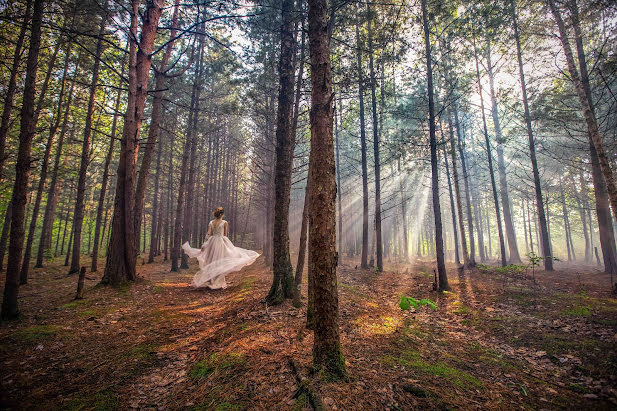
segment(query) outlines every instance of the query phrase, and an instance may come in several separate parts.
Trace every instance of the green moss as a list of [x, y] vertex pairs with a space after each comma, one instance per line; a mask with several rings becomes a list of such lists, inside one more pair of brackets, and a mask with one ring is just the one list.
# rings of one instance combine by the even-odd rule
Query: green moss
[[32, 344], [51, 337], [55, 336], [60, 328], [60, 327], [52, 325], [37, 325], [18, 330], [12, 333], [11, 336], [12, 339], [18, 342]]
[[153, 344], [147, 343], [142, 343], [131, 347], [128, 351], [124, 353], [123, 358], [132, 358], [144, 361], [149, 360], [153, 358], [156, 351], [157, 346]]
[[74, 308], [84, 304], [86, 300], [75, 300], [73, 301], [63, 305], [58, 309], [62, 310], [65, 310]]
[[209, 375], [218, 370], [222, 371], [242, 368], [246, 362], [246, 358], [243, 354], [235, 353], [224, 354], [214, 353], [207, 358], [193, 365], [189, 374], [191, 378], [200, 379], [208, 377]]
[[307, 392], [302, 391], [298, 396], [292, 406], [291, 411], [301, 411], [305, 409], [310, 407], [309, 399], [307, 394], [305, 393]]
[[321, 364], [316, 366], [316, 370], [322, 380], [326, 382], [347, 381], [349, 377], [345, 369], [345, 362], [339, 343], [328, 352], [326, 354], [322, 359]]
[[576, 306], [571, 308], [563, 310], [560, 315], [571, 317], [589, 317], [591, 314], [591, 307], [589, 306]]
[[124, 295], [128, 294], [131, 288], [131, 282], [127, 281], [113, 286], [113, 288], [121, 294]]
[[83, 316], [89, 316], [87, 317], [94, 316], [95, 316], [95, 310], [91, 309], [89, 309], [79, 313]]
[[222, 402], [224, 403], [217, 404], [215, 408], [215, 411], [232, 411], [241, 410], [242, 406], [239, 405], [226, 402]]
[[120, 409], [120, 402], [118, 396], [110, 390], [102, 390], [84, 397], [78, 397], [74, 398], [66, 405], [66, 409], [72, 411], [86, 410], [108, 411]]
[[389, 365], [394, 365], [399, 364], [405, 367], [427, 375], [437, 376], [445, 379], [460, 388], [467, 389], [471, 389], [483, 387], [484, 383], [467, 372], [454, 368], [441, 361], [430, 363], [421, 358], [420, 353], [413, 349], [406, 349], [398, 357], [394, 356], [388, 356], [384, 358], [384, 362]]
[[152, 291], [155, 293], [162, 293], [164, 291], [163, 287], [156, 285], [155, 284], [152, 288]]

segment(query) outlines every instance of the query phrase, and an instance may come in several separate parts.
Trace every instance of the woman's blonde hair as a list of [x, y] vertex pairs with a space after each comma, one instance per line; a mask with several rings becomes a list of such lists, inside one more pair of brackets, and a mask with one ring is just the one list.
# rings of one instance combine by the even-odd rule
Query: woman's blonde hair
[[224, 210], [223, 207], [218, 207], [214, 209], [213, 216], [218, 219], [219, 218], [224, 214]]

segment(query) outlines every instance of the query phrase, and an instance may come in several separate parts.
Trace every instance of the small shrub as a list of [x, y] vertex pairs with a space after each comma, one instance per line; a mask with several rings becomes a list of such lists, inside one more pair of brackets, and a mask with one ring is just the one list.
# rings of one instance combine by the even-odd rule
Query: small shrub
[[409, 310], [413, 306], [417, 310], [419, 306], [428, 306], [434, 310], [438, 307], [434, 302], [429, 299], [424, 299], [418, 300], [412, 297], [401, 296], [400, 302], [399, 303], [399, 307], [403, 310]]

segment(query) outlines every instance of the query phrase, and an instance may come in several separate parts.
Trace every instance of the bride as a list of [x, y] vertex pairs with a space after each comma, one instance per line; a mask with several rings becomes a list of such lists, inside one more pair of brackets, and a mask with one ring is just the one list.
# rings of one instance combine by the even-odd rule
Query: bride
[[182, 247], [186, 254], [192, 258], [197, 258], [200, 269], [195, 275], [192, 281], [192, 286], [197, 288], [204, 287], [213, 289], [226, 288], [227, 284], [224, 277], [229, 273], [238, 271], [244, 267], [253, 263], [260, 256], [257, 252], [236, 247], [233, 244], [227, 237], [228, 231], [228, 225], [227, 221], [223, 220], [224, 214], [224, 208], [218, 207], [213, 211], [214, 220], [210, 221], [205, 241], [201, 249], [191, 248], [188, 242], [184, 243]]

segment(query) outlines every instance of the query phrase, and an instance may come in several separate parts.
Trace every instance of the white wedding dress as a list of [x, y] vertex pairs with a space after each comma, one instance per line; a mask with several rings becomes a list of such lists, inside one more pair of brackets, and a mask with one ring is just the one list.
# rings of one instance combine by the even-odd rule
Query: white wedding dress
[[260, 256], [257, 252], [237, 247], [224, 235], [224, 228], [226, 221], [222, 220], [215, 225], [214, 220], [209, 223], [209, 233], [212, 233], [206, 240], [201, 249], [191, 248], [188, 242], [184, 243], [182, 247], [185, 253], [190, 257], [198, 260], [200, 269], [193, 278], [192, 282], [192, 286], [197, 288], [206, 287], [213, 289], [227, 288], [227, 284], [224, 277], [229, 273], [238, 271], [244, 267], [253, 263]]

